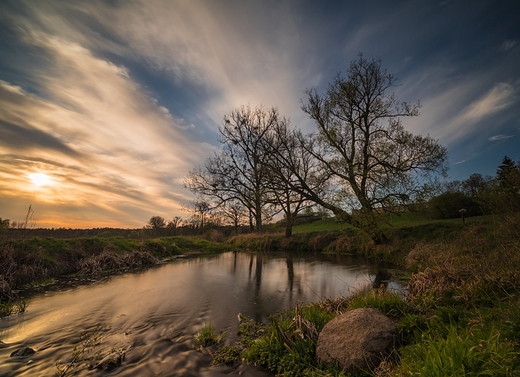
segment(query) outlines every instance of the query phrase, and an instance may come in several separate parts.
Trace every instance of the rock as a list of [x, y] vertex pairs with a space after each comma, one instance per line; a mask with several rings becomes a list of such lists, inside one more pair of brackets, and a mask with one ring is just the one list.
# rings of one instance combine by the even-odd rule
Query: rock
[[2, 341], [0, 339], [0, 349], [3, 348], [8, 347], [8, 345]]
[[110, 371], [120, 366], [122, 362], [123, 358], [123, 354], [110, 354], [105, 357], [97, 364], [95, 368], [104, 370], [106, 371]]
[[383, 358], [389, 355], [395, 346], [399, 334], [396, 325], [387, 317], [375, 309], [369, 308], [361, 308], [350, 311], [335, 318], [325, 325], [318, 338], [316, 353], [320, 363], [337, 363], [348, 372], [352, 372], [362, 370], [366, 371], [373, 370], [379, 365]]
[[35, 354], [35, 352], [32, 348], [26, 347], [27, 348], [20, 349], [15, 351], [11, 353], [10, 357], [22, 357], [31, 355]]

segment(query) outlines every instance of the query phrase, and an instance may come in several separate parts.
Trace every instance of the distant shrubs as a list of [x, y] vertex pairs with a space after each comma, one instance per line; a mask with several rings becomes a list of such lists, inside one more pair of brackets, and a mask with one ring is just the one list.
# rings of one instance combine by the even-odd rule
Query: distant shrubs
[[447, 192], [430, 199], [428, 206], [428, 213], [431, 218], [436, 219], [447, 219], [461, 217], [460, 210], [464, 209], [466, 217], [481, 215], [482, 213], [479, 203], [473, 198], [467, 196], [459, 192]]

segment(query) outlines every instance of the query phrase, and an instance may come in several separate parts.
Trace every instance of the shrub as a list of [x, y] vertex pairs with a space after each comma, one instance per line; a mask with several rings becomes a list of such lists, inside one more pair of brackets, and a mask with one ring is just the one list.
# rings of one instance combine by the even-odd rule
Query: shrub
[[462, 216], [459, 212], [460, 209], [466, 209], [465, 216], [472, 216], [481, 215], [480, 204], [475, 200], [459, 192], [448, 192], [435, 197], [430, 200], [428, 206], [429, 215], [434, 219], [445, 219], [456, 218]]

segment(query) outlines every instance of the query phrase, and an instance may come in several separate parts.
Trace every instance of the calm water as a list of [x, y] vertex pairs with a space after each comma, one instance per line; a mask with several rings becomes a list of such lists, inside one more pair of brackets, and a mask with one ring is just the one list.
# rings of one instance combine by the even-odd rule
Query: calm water
[[[142, 272], [111, 277], [101, 281], [75, 286], [69, 284], [66, 288], [34, 294], [28, 300], [28, 309], [25, 313], [0, 319], [0, 338], [7, 346], [0, 345], [0, 376], [53, 376], [57, 373], [56, 363], [69, 363], [75, 346], [82, 347], [80, 335], [101, 326], [96, 347], [87, 349], [86, 356], [98, 350], [125, 349], [125, 359], [120, 367], [110, 372], [82, 369], [75, 376], [234, 376], [270, 376], [266, 372], [249, 366], [233, 367], [211, 367], [211, 357], [207, 350], [197, 350], [196, 333], [206, 324], [210, 323], [219, 331], [227, 331], [226, 343], [232, 343], [238, 324], [237, 313], [265, 322], [270, 314], [300, 302], [307, 303], [337, 296], [347, 296], [356, 289], [371, 284], [379, 270], [378, 266], [352, 257], [322, 256], [299, 258], [290, 256], [241, 253], [225, 253], [216, 256], [182, 259]], [[24, 347], [32, 347], [37, 354], [22, 358], [8, 357], [13, 351]], [[391, 282], [390, 287], [399, 288], [398, 282]]]

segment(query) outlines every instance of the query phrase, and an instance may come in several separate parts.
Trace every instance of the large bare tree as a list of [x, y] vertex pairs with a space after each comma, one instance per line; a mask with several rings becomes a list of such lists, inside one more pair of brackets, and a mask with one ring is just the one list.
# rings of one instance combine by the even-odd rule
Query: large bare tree
[[220, 130], [220, 136], [219, 140], [223, 145], [222, 151], [207, 159], [203, 167], [195, 169], [189, 173], [184, 182], [185, 187], [199, 195], [212, 199], [216, 208], [230, 201], [239, 201], [250, 213], [250, 224], [255, 226], [257, 232], [261, 234], [264, 217], [269, 214], [268, 210], [271, 203], [267, 182], [268, 172], [266, 161], [269, 157], [263, 151], [263, 140], [278, 120], [278, 112], [276, 108], [269, 109], [257, 107], [244, 106], [225, 115]]
[[[379, 228], [377, 218], [380, 211], [393, 211], [421, 193], [427, 181], [438, 173], [445, 174], [447, 167], [447, 150], [429, 136], [413, 135], [402, 126], [400, 118], [418, 116], [420, 103], [399, 102], [395, 94], [388, 91], [395, 86], [395, 78], [384, 69], [378, 59], [366, 60], [361, 53], [358, 58], [350, 64], [346, 78], [338, 75], [329, 86], [325, 94], [320, 94], [316, 88], [307, 90], [307, 99], [301, 107], [316, 123], [317, 131], [313, 136], [314, 144], [307, 144], [307, 150], [320, 164], [321, 169], [333, 179], [340, 189], [334, 203], [326, 202], [326, 207], [347, 221], [368, 231], [377, 243], [383, 241], [384, 237]], [[358, 214], [352, 217], [352, 211]]]
[[324, 203], [323, 199], [327, 188], [327, 176], [323, 175], [315, 158], [304, 148], [305, 138], [301, 131], [291, 128], [289, 120], [281, 117], [278, 123], [271, 129], [268, 136], [264, 140], [264, 153], [270, 157], [266, 162], [269, 169], [269, 178], [267, 183], [270, 188], [274, 199], [274, 203], [281, 208], [286, 220], [285, 237], [292, 237], [292, 229], [298, 214], [312, 205], [319, 202]]

